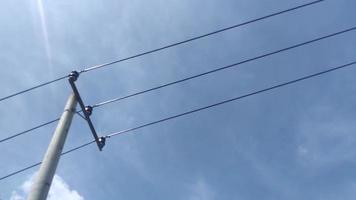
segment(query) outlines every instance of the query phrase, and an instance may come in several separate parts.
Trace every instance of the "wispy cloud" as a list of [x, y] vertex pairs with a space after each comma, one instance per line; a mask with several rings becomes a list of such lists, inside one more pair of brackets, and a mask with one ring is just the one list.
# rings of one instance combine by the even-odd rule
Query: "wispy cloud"
[[354, 133], [356, 129], [356, 126], [352, 119], [347, 118], [345, 114], [338, 114], [337, 108], [334, 108], [326, 105], [322, 106], [319, 105], [308, 112], [306, 114], [302, 119], [299, 125], [298, 138], [297, 158], [301, 164], [311, 167], [327, 166], [349, 160], [355, 157], [356, 155], [355, 151], [353, 151], [356, 144], [356, 137]]
[[[69, 186], [60, 176], [56, 175], [55, 174], [48, 196], [47, 200], [64, 200], [62, 199], [69, 200], [84, 200], [84, 198], [75, 190], [71, 190]], [[34, 174], [33, 176], [23, 183], [20, 189], [20, 191], [13, 191], [10, 200], [25, 200], [28, 195], [30, 191], [31, 186], [33, 183], [35, 176]]]
[[211, 187], [206, 181], [202, 179], [199, 179], [190, 187], [191, 193], [187, 199], [190, 200], [211, 200], [215, 199], [215, 193]]

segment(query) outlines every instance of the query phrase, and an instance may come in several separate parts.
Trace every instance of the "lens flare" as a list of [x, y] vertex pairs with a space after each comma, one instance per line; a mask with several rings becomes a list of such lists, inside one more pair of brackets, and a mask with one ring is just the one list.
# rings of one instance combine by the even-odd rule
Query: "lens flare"
[[50, 65], [51, 65], [52, 61], [51, 51], [48, 34], [46, 18], [44, 10], [44, 8], [42, 0], [37, 0], [37, 6], [40, 17], [41, 23], [41, 27], [44, 40], [45, 49], [47, 58]]

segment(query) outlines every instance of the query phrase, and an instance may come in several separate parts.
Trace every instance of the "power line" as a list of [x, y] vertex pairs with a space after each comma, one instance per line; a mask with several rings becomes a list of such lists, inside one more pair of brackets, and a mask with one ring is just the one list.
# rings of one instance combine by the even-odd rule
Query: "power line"
[[[34, 164], [17, 171], [11, 173], [7, 175], [0, 178], [0, 181], [15, 175], [27, 170], [28, 170], [35, 167], [40, 165], [43, 162], [39, 162]], [[80, 149], [85, 147], [93, 143], [95, 143], [95, 140], [94, 140], [90, 142], [88, 142], [86, 143], [77, 147], [71, 149], [62, 153], [61, 154], [62, 157], [64, 155]]]
[[[344, 34], [348, 32], [356, 30], [356, 27], [352, 27], [347, 29], [330, 34], [307, 41], [300, 43], [284, 48], [274, 51], [267, 53], [251, 58], [232, 64], [218, 68], [202, 73], [198, 74], [188, 77], [175, 81], [171, 82], [158, 86], [148, 89], [131, 94], [121, 97], [115, 98], [110, 100], [95, 104], [91, 107], [94, 107], [92, 108], [99, 107], [119, 101], [139, 95], [146, 93], [166, 87], [180, 83], [213, 73], [223, 70], [238, 66], [239, 65], [243, 64], [260, 59], [270, 56], [299, 47], [332, 37], [339, 35]], [[60, 119], [56, 119], [45, 123], [38, 126], [30, 129], [8, 137], [4, 139], [0, 140], [0, 143], [5, 141], [27, 133], [36, 129], [52, 123], [59, 120]], [[81, 111], [76, 112], [79, 114]]]
[[[298, 78], [296, 79], [279, 84], [263, 89], [259, 90], [240, 96], [219, 102], [217, 103], [202, 107], [179, 114], [141, 125], [125, 130], [112, 133], [105, 136], [107, 138], [115, 137], [124, 133], [127, 133], [150, 126], [167, 121], [184, 116], [215, 107], [228, 103], [235, 101], [252, 96], [272, 90], [289, 85], [309, 79], [339, 70], [356, 64], [356, 61], [354, 61], [349, 63], [316, 73]], [[31, 165], [22, 169], [9, 174], [2, 177], [0, 177], [0, 180], [3, 180], [19, 173], [40, 165], [42, 163], [37, 163], [32, 165]], [[61, 156], [75, 151], [85, 147], [95, 142], [96, 141], [91, 141], [62, 153]]]
[[86, 72], [104, 67], [118, 63], [149, 54], [150, 54], [169, 48], [183, 44], [207, 37], [213, 35], [243, 26], [263, 20], [269, 18], [283, 14], [289, 12], [303, 8], [309, 6], [326, 1], [324, 0], [318, 0], [308, 3], [304, 4], [291, 8], [277, 12], [261, 17], [245, 22], [238, 24], [225, 28], [220, 29], [209, 33], [198, 36], [185, 40], [168, 45], [155, 49], [141, 53], [128, 57], [114, 61], [106, 63], [93, 66], [83, 70], [80, 72]]
[[[25, 134], [35, 130], [51, 124], [60, 120], [60, 118], [56, 118], [56, 119], [51, 120], [47, 122], [41, 124], [26, 130], [20, 132], [7, 137], [2, 139], [0, 139], [0, 143], [1, 143], [14, 138]], [[86, 119], [79, 113], [83, 112], [81, 110], [76, 112], [80, 117]]]
[[4, 142], [11, 139], [27, 133], [35, 130], [45, 126], [53, 123], [59, 121], [59, 118], [52, 120], [39, 125], [34, 127], [21, 132], [15, 134], [0, 140], [0, 143]]
[[[115, 64], [121, 62], [129, 60], [146, 55], [163, 50], [169, 48], [190, 42], [196, 40], [210, 36], [216, 34], [229, 30], [237, 28], [246, 25], [279, 15], [296, 10], [309, 6], [326, 1], [324, 0], [318, 0], [308, 3], [304, 4], [291, 8], [274, 13], [245, 22], [221, 29], [205, 34], [198, 36], [185, 40], [168, 45], [155, 49], [141, 53], [121, 59], [114, 61], [102, 64], [97, 65], [81, 70], [80, 73], [88, 72], [97, 69], [107, 66]], [[0, 102], [5, 100], [19, 95], [33, 90], [50, 84], [64, 79], [68, 77], [68, 75], [62, 77], [60, 77], [51, 81], [46, 82], [19, 92], [0, 98]]]
[[7, 175], [0, 178], [0, 181], [13, 176], [20, 173], [28, 170], [35, 167], [40, 165], [42, 162], [39, 162], [34, 164], [29, 166], [17, 171], [11, 173]]
[[267, 53], [251, 58], [232, 64], [218, 68], [202, 73], [191, 76], [175, 81], [171, 82], [158, 86], [131, 94], [121, 97], [116, 98], [106, 101], [93, 105], [93, 108], [116, 102], [122, 100], [139, 95], [156, 90], [173, 85], [187, 81], [193, 79], [210, 74], [223, 70], [238, 66], [239, 65], [243, 64], [263, 58], [289, 50], [309, 44], [325, 39], [332, 37], [352, 31], [356, 30], [356, 26], [351, 28], [347, 29], [334, 33], [304, 42], [300, 43], [281, 49], [271, 52]]
[[142, 128], [173, 119], [187, 115], [204, 110], [224, 104], [238, 100], [248, 97], [252, 96], [265, 92], [282, 87], [295, 83], [312, 78], [318, 76], [350, 66], [356, 64], [356, 61], [336, 67], [316, 73], [299, 78], [286, 82], [273, 86], [263, 89], [259, 90], [240, 96], [223, 101], [203, 107], [202, 107], [189, 111], [176, 115], [172, 116], [159, 120], [145, 124], [132, 128], [117, 132], [112, 133], [106, 136], [108, 138], [119, 135], [125, 133], [131, 132]]
[[[35, 130], [51, 124], [60, 120], [60, 118], [56, 118], [56, 119], [51, 120], [47, 122], [41, 124], [26, 130], [20, 132], [7, 137], [2, 139], [0, 139], [0, 143], [1, 143], [14, 138], [25, 134]], [[76, 111], [76, 112], [80, 117], [85, 119], [80, 113], [83, 111], [79, 110], [81, 111]]]
[[63, 76], [61, 77], [60, 77], [56, 79], [46, 82], [43, 83], [27, 89], [20, 91], [4, 97], [0, 98], [0, 102], [5, 100], [19, 95], [33, 90], [50, 84], [53, 83], [57, 82], [64, 79], [68, 77], [69, 76]]

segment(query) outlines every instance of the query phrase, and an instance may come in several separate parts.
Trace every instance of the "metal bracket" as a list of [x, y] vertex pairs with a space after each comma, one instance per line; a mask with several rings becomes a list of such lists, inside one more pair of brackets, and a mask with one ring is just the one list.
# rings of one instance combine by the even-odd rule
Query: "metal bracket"
[[93, 108], [90, 106], [85, 106], [80, 95], [78, 90], [75, 84], [75, 82], [78, 78], [79, 77], [79, 73], [77, 71], [73, 71], [69, 74], [68, 78], [69, 76], [68, 80], [70, 84], [76, 98], [80, 106], [86, 120], [93, 135], [95, 139], [95, 141], [100, 151], [102, 151], [102, 149], [105, 145], [105, 142], [106, 138], [104, 137], [98, 137], [98, 136], [95, 129], [93, 124], [90, 118], [90, 116], [92, 113]]

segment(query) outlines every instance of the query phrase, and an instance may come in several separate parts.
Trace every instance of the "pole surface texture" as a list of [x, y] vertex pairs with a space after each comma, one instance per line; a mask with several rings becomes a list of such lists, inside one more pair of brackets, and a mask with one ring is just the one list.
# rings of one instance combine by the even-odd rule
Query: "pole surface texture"
[[46, 200], [49, 191], [59, 160], [60, 156], [62, 152], [65, 141], [70, 127], [77, 103], [75, 95], [71, 94], [68, 100], [63, 113], [58, 124], [51, 141], [43, 160], [36, 178], [34, 184], [33, 184], [29, 195], [27, 200]]

